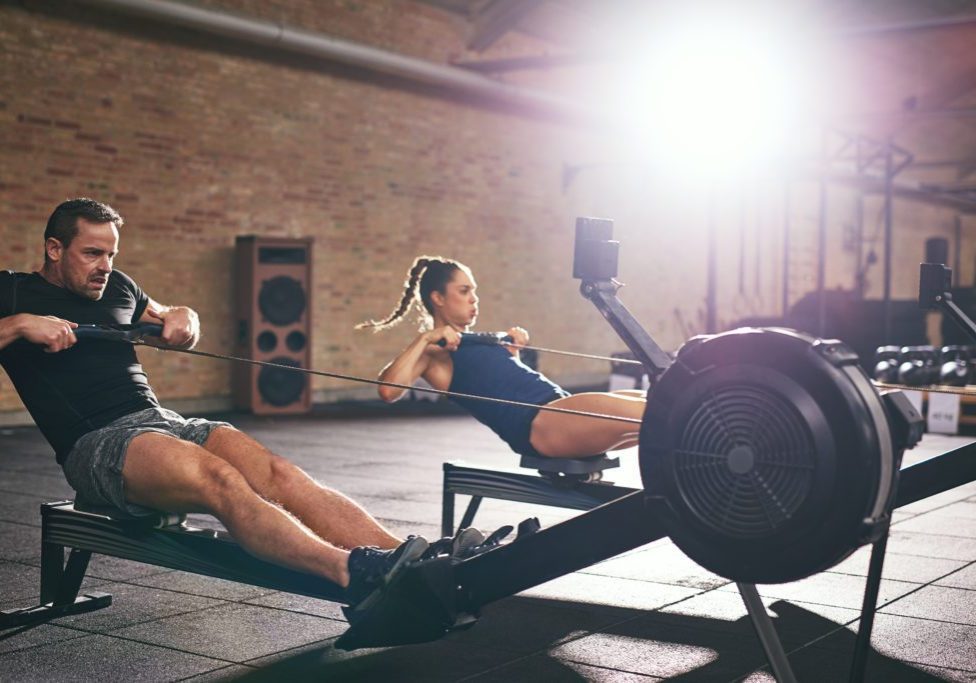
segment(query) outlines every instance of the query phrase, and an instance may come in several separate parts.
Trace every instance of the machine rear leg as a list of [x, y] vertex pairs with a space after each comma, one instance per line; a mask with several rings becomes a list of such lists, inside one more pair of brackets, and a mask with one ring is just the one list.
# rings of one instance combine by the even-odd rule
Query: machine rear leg
[[66, 615], [83, 613], [110, 606], [112, 598], [109, 593], [93, 592], [78, 596], [92, 552], [72, 548], [66, 564], [64, 558], [65, 547], [61, 545], [44, 541], [42, 545], [41, 556], [41, 571], [40, 604], [33, 607], [0, 611], [0, 630], [33, 624]]

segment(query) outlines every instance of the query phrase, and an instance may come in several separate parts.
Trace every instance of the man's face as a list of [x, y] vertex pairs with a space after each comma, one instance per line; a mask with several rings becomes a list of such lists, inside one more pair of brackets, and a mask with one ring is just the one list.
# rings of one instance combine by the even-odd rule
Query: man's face
[[47, 247], [49, 257], [54, 261], [63, 286], [75, 294], [93, 300], [99, 300], [104, 293], [108, 278], [113, 268], [113, 261], [118, 252], [119, 234], [113, 222], [93, 223], [77, 218], [78, 233], [66, 249], [57, 240], [49, 239]]
[[443, 296], [444, 304], [441, 310], [442, 315], [449, 324], [460, 329], [465, 329], [475, 324], [478, 313], [478, 298], [476, 294], [477, 286], [473, 276], [461, 269], [455, 271], [453, 279], [446, 285], [445, 292]]

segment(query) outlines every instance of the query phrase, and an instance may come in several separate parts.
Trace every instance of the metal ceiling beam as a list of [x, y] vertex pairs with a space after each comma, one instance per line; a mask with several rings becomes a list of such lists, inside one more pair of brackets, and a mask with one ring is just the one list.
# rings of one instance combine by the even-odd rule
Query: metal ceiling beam
[[934, 168], [957, 167], [961, 169], [971, 166], [976, 167], [976, 157], [971, 158], [949, 159], [928, 159], [914, 160], [912, 164], [912, 168]]
[[[896, 196], [942, 206], [967, 214], [976, 214], [976, 199], [971, 199], [929, 189], [924, 184], [895, 178], [892, 182], [892, 192]], [[856, 187], [868, 193], [876, 194], [885, 192], [885, 182], [883, 177], [879, 176], [840, 172], [827, 172], [824, 177], [830, 182], [838, 183]]]

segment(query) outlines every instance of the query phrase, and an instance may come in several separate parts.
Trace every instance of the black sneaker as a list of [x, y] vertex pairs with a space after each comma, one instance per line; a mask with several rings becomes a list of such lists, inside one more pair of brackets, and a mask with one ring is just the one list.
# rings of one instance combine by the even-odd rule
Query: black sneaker
[[541, 525], [538, 518], [534, 517], [532, 518], [528, 518], [519, 523], [515, 540], [519, 540], [535, 533], [541, 529]]
[[351, 550], [348, 560], [350, 579], [346, 592], [349, 605], [356, 606], [376, 590], [387, 584], [406, 566], [422, 557], [428, 548], [428, 542], [420, 536], [411, 536], [396, 548], [383, 550], [373, 546], [360, 546]]

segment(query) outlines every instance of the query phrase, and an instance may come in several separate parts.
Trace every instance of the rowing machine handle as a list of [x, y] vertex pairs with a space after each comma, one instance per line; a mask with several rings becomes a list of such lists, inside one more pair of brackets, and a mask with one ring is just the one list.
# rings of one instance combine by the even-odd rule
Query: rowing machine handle
[[[464, 332], [460, 334], [462, 344], [497, 345], [503, 343], [511, 343], [515, 340], [505, 332]], [[442, 347], [446, 346], [446, 341], [442, 339], [437, 342], [437, 345]]]
[[111, 341], [125, 341], [132, 342], [139, 341], [148, 336], [161, 337], [163, 329], [162, 324], [148, 323], [139, 323], [130, 325], [94, 325], [90, 324], [78, 325], [74, 332], [77, 339], [95, 339]]

